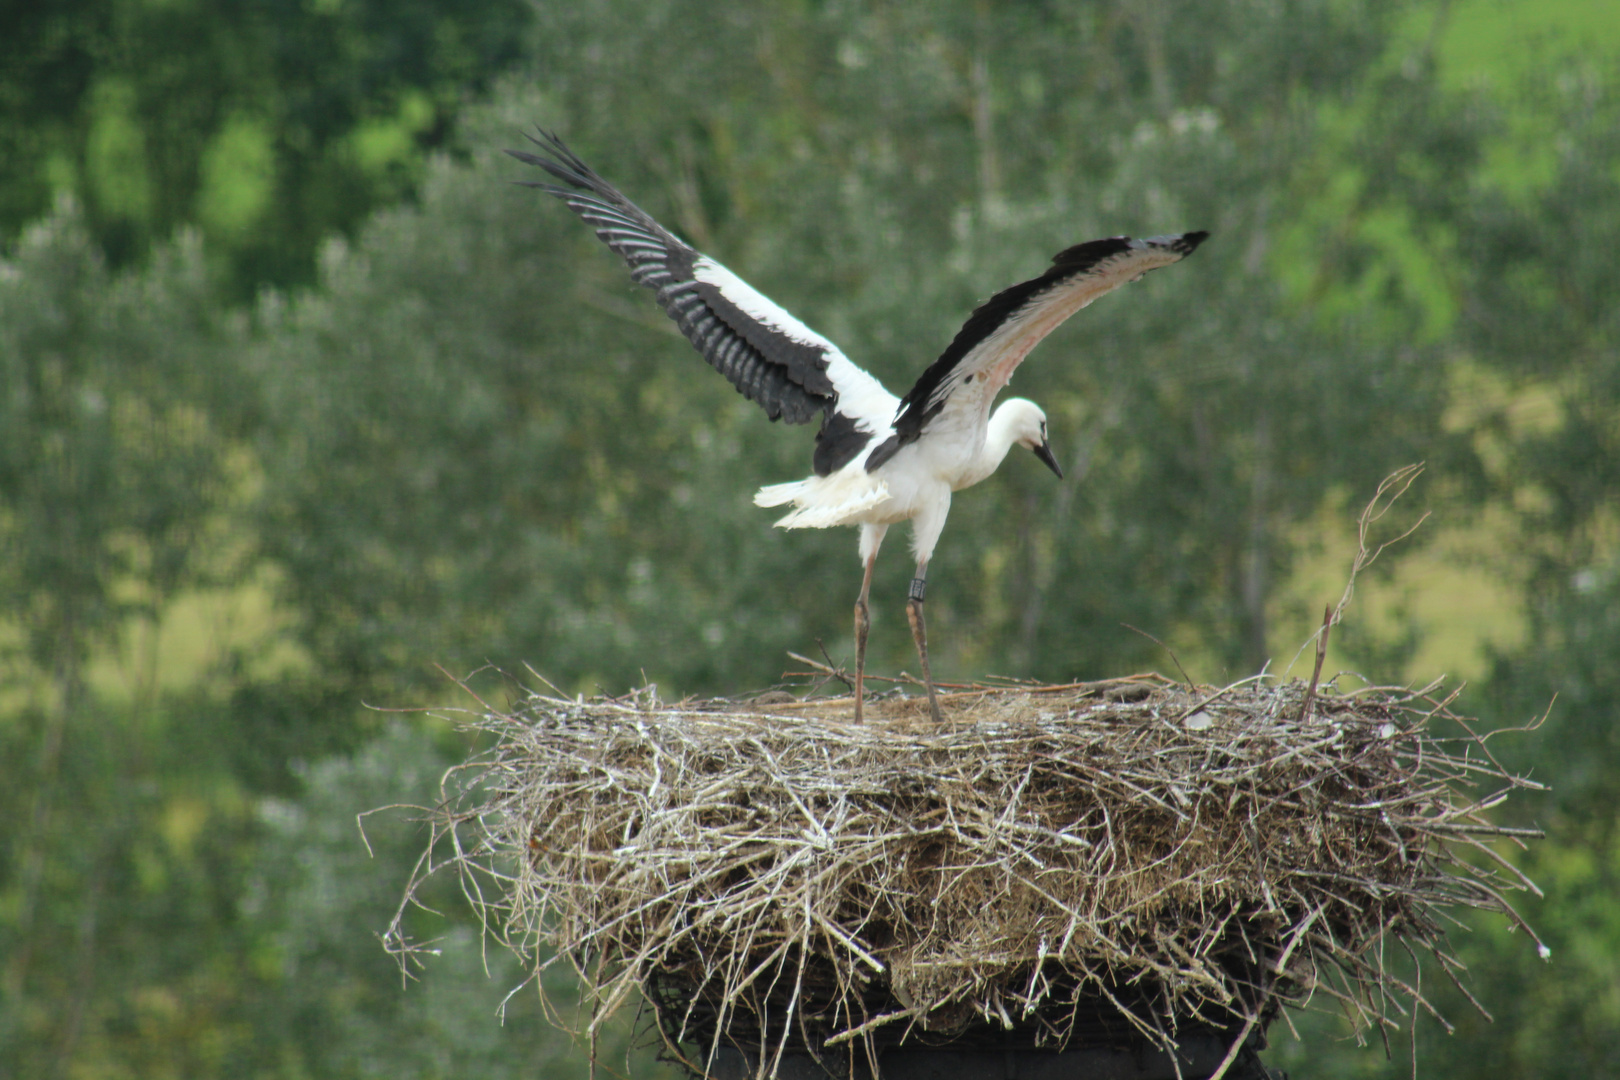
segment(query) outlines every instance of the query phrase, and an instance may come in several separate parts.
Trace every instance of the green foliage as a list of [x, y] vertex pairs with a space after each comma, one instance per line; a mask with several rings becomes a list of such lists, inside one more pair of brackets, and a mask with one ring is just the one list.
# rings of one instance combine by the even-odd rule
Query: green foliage
[[1620, 948], [1613, 898], [1620, 886], [1620, 822], [1612, 794], [1620, 762], [1620, 480], [1620, 326], [1609, 298], [1617, 284], [1614, 252], [1620, 241], [1620, 143], [1614, 81], [1597, 82], [1589, 77], [1539, 89], [1532, 106], [1557, 126], [1556, 169], [1530, 198], [1510, 187], [1482, 191], [1471, 253], [1479, 270], [1468, 340], [1481, 359], [1514, 384], [1547, 386], [1551, 414], [1526, 424], [1500, 412], [1485, 421], [1502, 455], [1491, 480], [1519, 509], [1530, 638], [1522, 650], [1497, 657], [1487, 697], [1490, 719], [1505, 725], [1547, 716], [1536, 737], [1515, 739], [1502, 750], [1553, 789], [1541, 801], [1518, 812], [1549, 830], [1550, 838], [1520, 858], [1547, 896], [1529, 909], [1553, 951], [1551, 962], [1543, 965], [1515, 942], [1488, 932], [1464, 954], [1497, 1016], [1496, 1025], [1473, 1024], [1466, 1044], [1435, 1047], [1432, 1059], [1465, 1073], [1468, 1060], [1493, 1060], [1501, 1076], [1571, 1078], [1613, 1072], [1619, 1062], [1614, 1034], [1620, 1019], [1613, 991]]
[[223, 314], [194, 236], [159, 254], [145, 275], [110, 278], [72, 203], [63, 202], [54, 215], [31, 227], [0, 272], [0, 487], [6, 498], [0, 517], [0, 602], [20, 625], [26, 658], [74, 694], [75, 671], [92, 645], [115, 638], [132, 615], [149, 615], [178, 590], [221, 571], [201, 545], [214, 514], [226, 498], [225, 443], [208, 410], [210, 368], [224, 347]]
[[[237, 797], [211, 788], [220, 777], [206, 736], [208, 715], [177, 701], [144, 710], [83, 702], [69, 715], [13, 712], [0, 732], [0, 752], [11, 766], [0, 800], [9, 823], [0, 933], [4, 983], [0, 985], [0, 1049], [15, 1076], [63, 1076], [69, 1063], [94, 1061], [128, 1075], [212, 1072], [235, 1037], [229, 1010], [243, 995], [244, 927], [235, 914], [243, 875], [255, 835]], [[53, 734], [58, 754], [47, 757]]]
[[439, 0], [400, 4], [376, 0], [149, 3], [138, 0], [66, 0], [62, 3], [9, 5], [0, 23], [0, 235], [13, 237], [24, 223], [46, 211], [55, 195], [72, 193], [85, 205], [92, 234], [117, 265], [142, 256], [181, 224], [198, 225], [230, 265], [232, 290], [243, 297], [265, 282], [307, 281], [313, 252], [326, 235], [355, 226], [371, 209], [411, 194], [427, 151], [442, 144], [458, 107], [519, 56], [530, 9], [519, 0], [461, 4]]
[[1611, 819], [1606, 780], [1620, 764], [1615, 721], [1620, 715], [1620, 685], [1615, 675], [1620, 643], [1615, 620], [1620, 547], [1620, 321], [1609, 298], [1620, 283], [1614, 252], [1620, 241], [1620, 105], [1612, 85], [1578, 81], [1543, 90], [1537, 106], [1559, 129], [1558, 170], [1529, 203], [1493, 187], [1481, 190], [1468, 254], [1478, 273], [1471, 290], [1466, 343], [1509, 386], [1539, 388], [1538, 411], [1527, 417], [1506, 406], [1482, 413], [1480, 436], [1492, 449], [1489, 477], [1496, 499], [1514, 504], [1519, 522], [1518, 553], [1525, 570], [1530, 640], [1521, 651], [1498, 657], [1492, 680], [1499, 715], [1506, 720], [1539, 714], [1559, 698], [1534, 759], [1558, 776], [1550, 809], [1588, 822]]
[[[69, 1055], [109, 1020], [95, 982], [109, 960], [131, 979], [164, 982], [220, 946], [221, 928], [209, 922], [181, 947], [163, 947], [170, 889], [177, 905], [213, 903], [206, 872], [231, 858], [228, 847], [191, 846], [195, 796], [188, 786], [206, 773], [205, 755], [184, 755], [163, 740], [177, 730], [172, 703], [157, 706], [149, 680], [136, 678], [136, 705], [107, 702], [90, 691], [86, 669], [93, 652], [124, 648], [134, 629], [187, 589], [231, 581], [239, 567], [219, 543], [220, 517], [230, 504], [229, 437], [216, 422], [216, 367], [230, 340], [216, 286], [193, 236], [158, 253], [142, 274], [109, 275], [73, 204], [64, 202], [51, 217], [31, 226], [0, 272], [0, 598], [8, 632], [0, 683], [11, 709], [1, 733], [10, 765], [4, 796], [11, 840], [0, 895], [1, 1014], [0, 1039], [30, 1048], [21, 1058], [32, 1061], [55, 1045]], [[225, 839], [229, 824], [204, 839]]]
[[[1456, 343], [1515, 391], [1493, 403], [1462, 401], [1478, 418], [1471, 436], [1482, 449], [1483, 504], [1513, 507], [1515, 556], [1525, 578], [1526, 643], [1496, 656], [1488, 683], [1473, 699], [1488, 726], [1513, 727], [1546, 717], [1535, 734], [1507, 736], [1492, 744], [1499, 756], [1552, 788], [1541, 799], [1517, 800], [1510, 812], [1550, 834], [1523, 853], [1505, 850], [1546, 893], [1521, 907], [1552, 950], [1546, 962], [1505, 926], [1478, 922], [1457, 943], [1473, 977], [1469, 989], [1495, 1016], [1490, 1023], [1443, 983], [1435, 1000], [1459, 1028], [1449, 1037], [1433, 1022], [1419, 1024], [1418, 1058], [1429, 1075], [1573, 1078], [1613, 1073], [1617, 1065], [1615, 979], [1620, 940], [1613, 899], [1620, 886], [1620, 826], [1611, 792], [1620, 766], [1620, 538], [1620, 442], [1620, 363], [1611, 294], [1617, 283], [1613, 253], [1620, 244], [1620, 128], [1614, 78], [1588, 71], [1553, 83], [1525, 80], [1502, 137], [1514, 139], [1527, 123], [1558, 134], [1547, 144], [1547, 170], [1528, 186], [1517, 169], [1486, 168], [1475, 182], [1457, 243], [1466, 273]], [[1323, 1076], [1373, 1075], [1362, 1064], [1335, 1061]], [[1377, 1075], [1405, 1075], [1399, 1047], [1396, 1062]], [[1310, 1055], [1296, 1050], [1292, 1060], [1302, 1068]]]

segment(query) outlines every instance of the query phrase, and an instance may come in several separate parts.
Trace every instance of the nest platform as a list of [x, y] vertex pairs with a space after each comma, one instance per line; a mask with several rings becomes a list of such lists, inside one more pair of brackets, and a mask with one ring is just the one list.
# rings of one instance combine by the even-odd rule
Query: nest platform
[[[532, 695], [511, 710], [482, 710], [467, 722], [494, 735], [495, 749], [449, 774], [420, 876], [454, 867], [488, 928], [533, 965], [572, 964], [586, 993], [587, 1034], [627, 1002], [649, 1001], [669, 1053], [699, 1075], [749, 1075], [894, 1075], [878, 1065], [895, 1048], [1133, 1055], [1139, 1066], [1159, 1054], [1165, 1076], [1239, 1075], [1273, 1019], [1304, 1003], [1342, 1008], [1359, 1027], [1389, 1032], [1429, 1005], [1393, 962], [1409, 954], [1457, 979], [1442, 927], [1450, 908], [1495, 911], [1534, 938], [1507, 896], [1534, 886], [1494, 849], [1537, 834], [1493, 825], [1487, 812], [1525, 781], [1508, 773], [1434, 688], [1341, 692], [1299, 684], [1198, 687], [1145, 676], [1090, 684], [995, 687], [942, 696], [945, 724], [932, 723], [924, 699], [893, 695], [869, 701], [865, 724], [854, 725], [849, 698], [660, 702], [655, 691], [589, 700]], [[408, 958], [412, 948], [396, 919], [388, 945]]]

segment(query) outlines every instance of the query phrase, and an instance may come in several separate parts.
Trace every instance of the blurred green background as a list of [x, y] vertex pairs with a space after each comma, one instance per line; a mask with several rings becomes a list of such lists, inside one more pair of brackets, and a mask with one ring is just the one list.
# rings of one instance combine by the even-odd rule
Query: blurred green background
[[[1492, 744], [1552, 790], [1501, 811], [1550, 835], [1514, 858], [1547, 892], [1521, 905], [1554, 950], [1546, 964], [1502, 920], [1474, 917], [1455, 936], [1491, 1025], [1452, 992], [1435, 991], [1458, 1033], [1417, 1023], [1422, 1076], [1575, 1078], [1620, 1074], [1620, 308], [1620, 7], [1583, 0], [931, 0], [927, 3], [445, 0], [64, 0], [0, 13], [0, 1074], [29, 1078], [585, 1076], [587, 1053], [545, 1024], [534, 992], [508, 957], [482, 951], [457, 897], [415, 925], [444, 951], [408, 989], [378, 943], [423, 837], [405, 817], [371, 818], [368, 856], [354, 818], [372, 806], [434, 800], [440, 772], [471, 749], [446, 720], [381, 709], [469, 706], [436, 664], [501, 700], [537, 670], [566, 690], [726, 694], [767, 687], [817, 642], [849, 658], [854, 533], [774, 533], [750, 492], [807, 471], [810, 432], [778, 429], [710, 372], [593, 236], [498, 152], [536, 123], [554, 129], [633, 198], [903, 391], [981, 299], [1083, 238], [1209, 228], [1196, 259], [1090, 308], [1042, 345], [1017, 384], [1047, 408], [1066, 481], [1019, 457], [958, 501], [930, 577], [935, 673], [949, 681], [1001, 674], [1057, 681], [1174, 667], [1149, 630], [1204, 681], [1288, 671], [1354, 554], [1354, 515], [1393, 467], [1429, 463], [1390, 529], [1435, 516], [1364, 578], [1327, 664], [1379, 682], [1469, 680], [1462, 707], [1500, 727], [1552, 710], [1541, 731]], [[1271, 1061], [1302, 1077], [1407, 1076], [1405, 1031], [1388, 1059], [1327, 1013], [1275, 1028]], [[900, 608], [909, 562], [885, 558], [874, 590], [873, 669], [889, 673], [914, 663]], [[606, 1068], [666, 1075], [621, 1035], [603, 1051]]]

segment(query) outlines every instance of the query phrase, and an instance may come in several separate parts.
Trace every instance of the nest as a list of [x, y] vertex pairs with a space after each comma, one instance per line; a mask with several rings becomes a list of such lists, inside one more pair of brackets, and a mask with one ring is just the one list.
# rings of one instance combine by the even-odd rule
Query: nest
[[[1493, 825], [1485, 813], [1525, 781], [1500, 768], [1484, 743], [1434, 692], [1383, 688], [1345, 695], [1300, 684], [1187, 687], [1149, 676], [1100, 683], [992, 688], [944, 697], [947, 724], [937, 727], [915, 697], [873, 701], [867, 724], [853, 725], [849, 700], [660, 703], [655, 692], [585, 701], [533, 695], [509, 712], [486, 710], [470, 723], [496, 737], [495, 749], [450, 774], [419, 877], [453, 866], [487, 927], [536, 967], [570, 962], [582, 977], [591, 1033], [624, 1003], [646, 997], [668, 1048], [699, 1072], [723, 1048], [741, 1049], [759, 1075], [773, 1074], [785, 1054], [875, 1056], [896, 1043], [998, 1041], [1036, 1047], [1172, 1047], [1191, 1033], [1217, 1033], [1237, 1049], [1286, 1005], [1337, 1003], [1361, 1026], [1390, 1031], [1429, 1004], [1394, 957], [1431, 958], [1455, 981], [1460, 965], [1447, 950], [1442, 922], [1451, 907], [1498, 911], [1532, 936], [1506, 895], [1535, 887], [1493, 848], [1537, 834]], [[402, 908], [387, 942], [408, 959]]]

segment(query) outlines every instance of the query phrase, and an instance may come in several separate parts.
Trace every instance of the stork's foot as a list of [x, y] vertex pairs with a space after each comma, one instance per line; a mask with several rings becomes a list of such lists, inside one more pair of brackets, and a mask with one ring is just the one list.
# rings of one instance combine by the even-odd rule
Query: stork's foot
[[868, 606], [864, 594], [857, 602], [854, 609], [857, 658], [857, 667], [854, 686], [855, 706], [855, 723], [863, 723], [864, 686], [864, 667], [868, 632], [870, 623]]
[[923, 602], [918, 594], [921, 590], [918, 586], [920, 579], [914, 579], [912, 593], [907, 606], [908, 618], [917, 648], [924, 682], [926, 688], [932, 719], [937, 723], [943, 723], [943, 717], [939, 707], [928, 660], [925, 622], [923, 612]]

